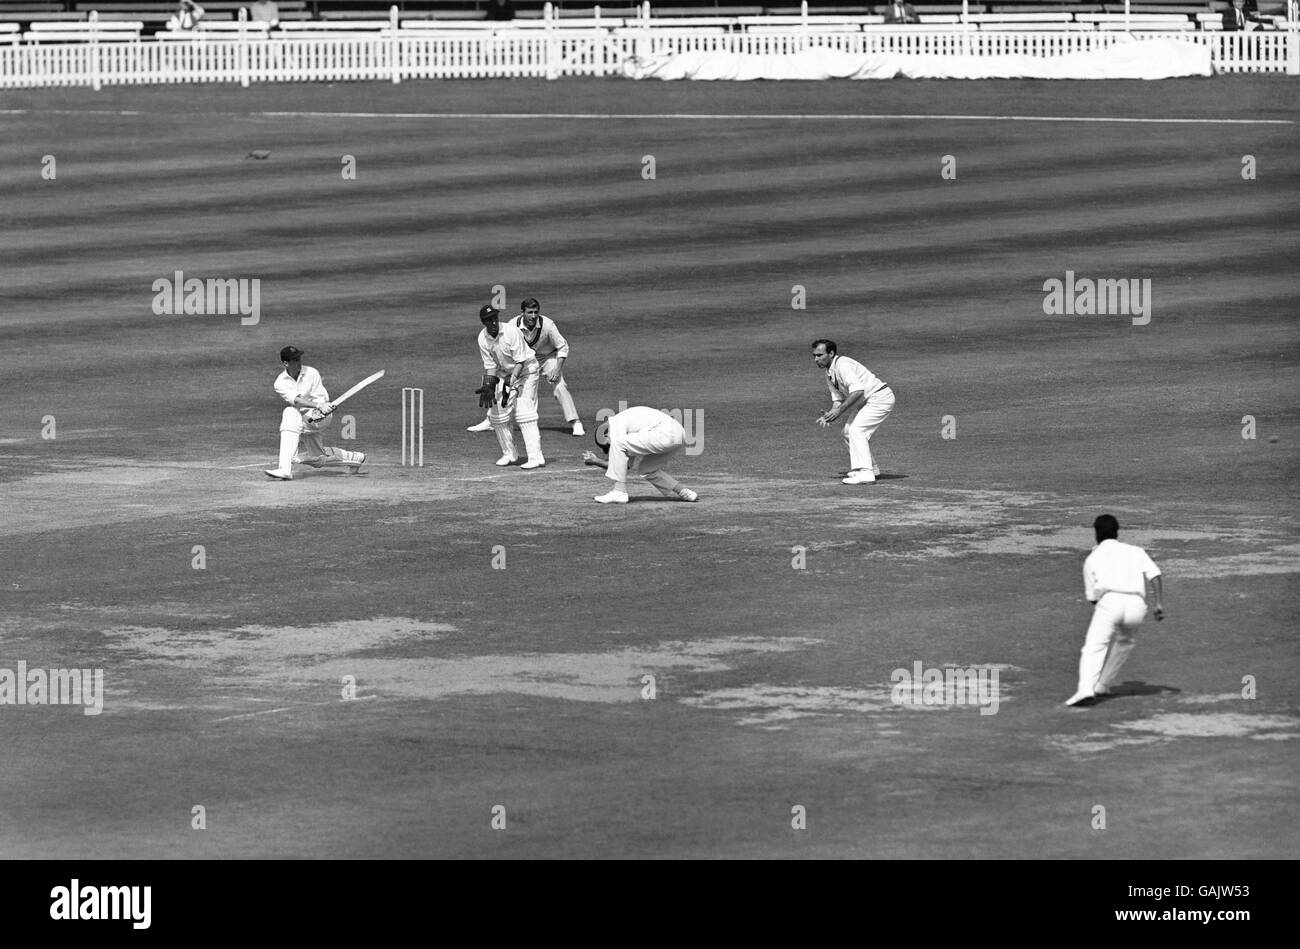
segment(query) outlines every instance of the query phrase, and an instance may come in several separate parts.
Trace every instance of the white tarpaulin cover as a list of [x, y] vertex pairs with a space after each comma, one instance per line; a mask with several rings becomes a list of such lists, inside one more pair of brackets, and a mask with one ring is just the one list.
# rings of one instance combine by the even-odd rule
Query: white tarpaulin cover
[[815, 45], [791, 55], [752, 55], [721, 52], [696, 52], [660, 55], [630, 62], [626, 73], [635, 79], [756, 80], [888, 79], [892, 78], [935, 79], [1037, 78], [1052, 79], [1153, 79], [1212, 75], [1210, 46], [1170, 39], [1133, 39], [1123, 37], [1106, 49], [1047, 57], [1020, 55], [989, 55], [853, 54]]

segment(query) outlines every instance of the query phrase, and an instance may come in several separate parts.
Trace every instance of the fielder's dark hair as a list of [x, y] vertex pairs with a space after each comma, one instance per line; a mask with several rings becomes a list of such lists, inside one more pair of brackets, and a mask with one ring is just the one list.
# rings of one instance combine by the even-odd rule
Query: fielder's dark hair
[[520, 308], [521, 312], [531, 307], [535, 307], [540, 309], [540, 304], [536, 298], [529, 297], [522, 300], [520, 304]]
[[1106, 539], [1117, 539], [1119, 530], [1119, 525], [1117, 519], [1112, 515], [1108, 514], [1104, 514], [1097, 517], [1094, 522], [1094, 527], [1096, 538], [1098, 543]]
[[823, 345], [829, 354], [837, 354], [837, 347], [834, 341], [827, 339], [819, 339], [813, 341], [811, 348], [815, 349], [819, 345]]

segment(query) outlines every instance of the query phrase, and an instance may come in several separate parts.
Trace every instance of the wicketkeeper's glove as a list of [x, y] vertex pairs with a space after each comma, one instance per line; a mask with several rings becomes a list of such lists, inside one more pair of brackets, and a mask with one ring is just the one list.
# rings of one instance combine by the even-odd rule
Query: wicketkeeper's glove
[[475, 390], [475, 393], [479, 395], [479, 407], [485, 409], [490, 408], [495, 399], [496, 386], [499, 380], [496, 376], [492, 375], [484, 374], [481, 387]]

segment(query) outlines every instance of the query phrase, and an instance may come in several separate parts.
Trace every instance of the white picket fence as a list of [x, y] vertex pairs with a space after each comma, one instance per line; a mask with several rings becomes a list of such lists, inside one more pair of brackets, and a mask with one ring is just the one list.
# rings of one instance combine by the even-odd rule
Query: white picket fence
[[[718, 26], [653, 26], [633, 19], [632, 25], [568, 27], [565, 20], [549, 19], [535, 26], [402, 28], [394, 14], [388, 26], [363, 32], [299, 33], [269, 37], [262, 31], [240, 30], [176, 39], [101, 40], [92, 27], [83, 41], [0, 44], [0, 88], [181, 83], [374, 80], [387, 81], [440, 78], [546, 78], [624, 75], [630, 61], [658, 55], [696, 51], [770, 55], [796, 52], [814, 44], [856, 54], [878, 53], [989, 56], [1013, 54], [1047, 57], [1101, 49], [1128, 38], [1171, 34], [1101, 30], [994, 30], [971, 23], [883, 29], [854, 24], [813, 28], [811, 20], [754, 30], [731, 30]], [[1293, 22], [1288, 30], [1242, 32], [1179, 31], [1178, 39], [1210, 46], [1214, 68], [1221, 72], [1274, 72], [1300, 76], [1300, 33]]]

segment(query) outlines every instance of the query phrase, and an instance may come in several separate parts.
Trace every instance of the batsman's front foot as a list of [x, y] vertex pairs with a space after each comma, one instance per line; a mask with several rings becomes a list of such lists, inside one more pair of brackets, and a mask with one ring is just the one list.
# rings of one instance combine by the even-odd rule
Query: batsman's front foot
[[850, 485], [855, 484], [866, 484], [875, 483], [876, 479], [874, 473], [869, 470], [858, 470], [850, 473], [848, 477], [842, 479], [842, 483]]
[[599, 503], [606, 504], [612, 503], [621, 504], [625, 504], [629, 502], [629, 497], [626, 493], [615, 491], [611, 491], [604, 495], [595, 497], [594, 500]]
[[356, 460], [349, 463], [355, 473], [360, 469], [361, 465], [365, 463], [366, 455], [364, 452], [357, 452], [358, 456]]
[[1065, 702], [1066, 706], [1083, 707], [1089, 707], [1096, 704], [1097, 700], [1096, 695], [1089, 693], [1078, 692]]
[[264, 473], [269, 477], [276, 480], [287, 481], [292, 480], [292, 473], [279, 468], [266, 470]]
[[496, 465], [502, 467], [508, 466], [514, 464], [518, 461], [517, 457], [508, 455], [504, 455], [495, 462]]
[[545, 466], [546, 462], [544, 458], [540, 458], [534, 459], [530, 458], [519, 467], [524, 470], [529, 470]]
[[572, 428], [572, 435], [576, 437], [585, 435], [585, 429], [580, 421], [574, 421]]
[[469, 426], [466, 430], [468, 432], [481, 432], [490, 431], [492, 427], [490, 422], [486, 418], [477, 424]]
[[685, 488], [681, 488], [676, 492], [678, 497], [683, 501], [688, 502], [694, 502], [698, 500], [698, 494], [693, 490]]

